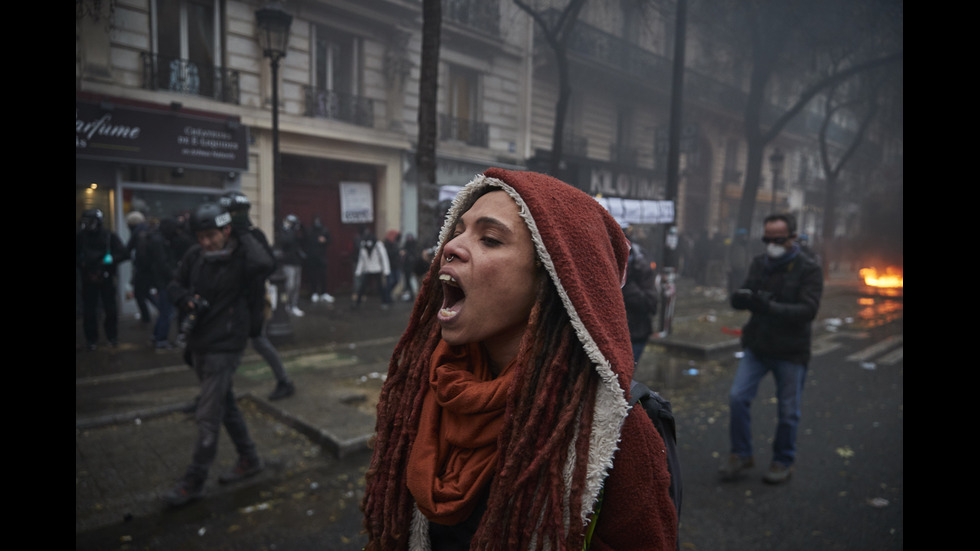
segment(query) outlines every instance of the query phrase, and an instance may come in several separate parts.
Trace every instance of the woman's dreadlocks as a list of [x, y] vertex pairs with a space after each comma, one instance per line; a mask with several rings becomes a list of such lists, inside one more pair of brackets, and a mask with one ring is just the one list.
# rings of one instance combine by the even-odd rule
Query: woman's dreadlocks
[[[499, 457], [486, 511], [470, 546], [474, 549], [581, 549], [584, 541], [584, 529], [575, 513], [569, 518], [567, 511], [578, 511], [581, 507], [598, 377], [574, 330], [551, 278], [541, 277], [536, 301], [518, 355], [518, 370], [508, 397], [506, 420], [498, 439]], [[415, 438], [428, 376], [429, 362], [440, 339], [441, 330], [435, 317], [444, 296], [437, 276], [439, 261], [434, 262], [424, 280], [407, 328], [394, 351], [379, 402], [374, 454], [367, 475], [367, 490], [362, 504], [369, 541], [366, 549], [373, 551], [407, 549], [414, 502], [404, 480], [412, 442]], [[570, 453], [574, 459], [570, 472], [565, 472]]]

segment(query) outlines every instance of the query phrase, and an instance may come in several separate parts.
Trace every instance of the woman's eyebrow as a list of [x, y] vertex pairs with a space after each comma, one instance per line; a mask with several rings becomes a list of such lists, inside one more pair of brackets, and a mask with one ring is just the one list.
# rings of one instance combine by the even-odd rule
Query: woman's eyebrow
[[484, 216], [477, 219], [474, 223], [474, 225], [492, 226], [508, 234], [512, 234], [513, 232], [509, 226], [503, 222], [496, 218], [488, 216]]

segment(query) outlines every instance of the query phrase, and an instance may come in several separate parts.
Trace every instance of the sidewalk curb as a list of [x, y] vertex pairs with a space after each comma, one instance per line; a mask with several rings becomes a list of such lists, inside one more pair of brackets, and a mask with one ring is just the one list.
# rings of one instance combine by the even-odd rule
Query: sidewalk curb
[[350, 454], [369, 449], [369, 441], [373, 436], [373, 432], [345, 440], [325, 429], [316, 427], [302, 419], [289, 413], [250, 393], [246, 393], [238, 398], [248, 400], [257, 406], [261, 411], [278, 419], [299, 432], [316, 444], [328, 450], [335, 458], [342, 459]]

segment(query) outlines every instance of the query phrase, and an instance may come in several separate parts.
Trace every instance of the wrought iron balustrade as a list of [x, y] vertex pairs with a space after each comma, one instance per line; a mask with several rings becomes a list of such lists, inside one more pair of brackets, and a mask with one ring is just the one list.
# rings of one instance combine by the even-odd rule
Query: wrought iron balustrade
[[442, 13], [444, 20], [454, 22], [464, 26], [474, 28], [493, 35], [499, 35], [500, 17], [499, 0], [442, 0]]
[[306, 98], [306, 116], [318, 118], [323, 118], [345, 122], [364, 127], [374, 127], [374, 105], [371, 99], [330, 90], [324, 90], [306, 86], [305, 94]]
[[463, 142], [469, 145], [480, 147], [487, 147], [489, 143], [489, 125], [485, 123], [467, 119], [462, 119], [445, 115], [439, 115], [439, 136], [442, 141], [454, 140]]
[[239, 72], [209, 65], [203, 65], [190, 60], [143, 52], [141, 54], [143, 69], [143, 88], [151, 90], [163, 90], [211, 98], [226, 103], [238, 104], [240, 100]]

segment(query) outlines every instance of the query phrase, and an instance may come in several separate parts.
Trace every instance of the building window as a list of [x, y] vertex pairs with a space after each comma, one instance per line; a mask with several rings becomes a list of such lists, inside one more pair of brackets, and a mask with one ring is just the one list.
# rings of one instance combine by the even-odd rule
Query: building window
[[159, 88], [194, 95], [214, 96], [215, 90], [220, 90], [220, 73], [216, 70], [221, 58], [219, 0], [154, 0], [155, 50], [157, 57], [156, 69]]
[[307, 88], [307, 112], [309, 116], [337, 120], [368, 127], [373, 126], [373, 102], [358, 95], [360, 90], [360, 61], [361, 43], [358, 37], [325, 27], [317, 27], [315, 31], [312, 67], [312, 77], [313, 85]]
[[460, 67], [452, 66], [449, 72], [449, 81], [447, 98], [448, 102], [448, 114], [452, 117], [462, 120], [477, 120], [477, 104], [478, 76], [475, 71]]
[[355, 37], [330, 29], [320, 27], [316, 29], [316, 41], [313, 64], [314, 68], [314, 83], [317, 89], [341, 94], [354, 95], [358, 93], [359, 42]]
[[479, 94], [479, 74], [473, 70], [456, 66], [450, 66], [448, 76], [446, 99], [446, 112], [440, 123], [440, 139], [460, 141], [471, 145], [484, 147], [488, 146], [488, 126], [480, 121]]

